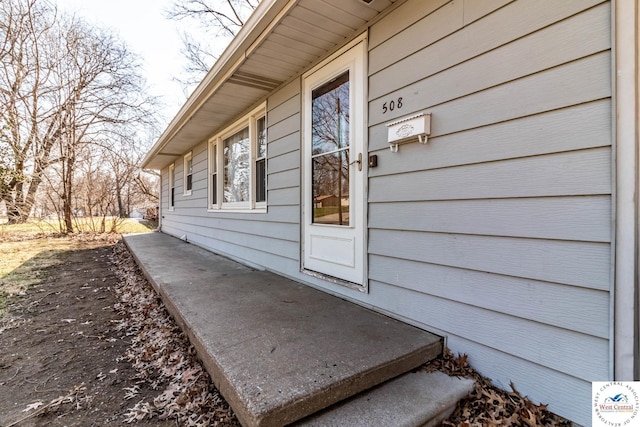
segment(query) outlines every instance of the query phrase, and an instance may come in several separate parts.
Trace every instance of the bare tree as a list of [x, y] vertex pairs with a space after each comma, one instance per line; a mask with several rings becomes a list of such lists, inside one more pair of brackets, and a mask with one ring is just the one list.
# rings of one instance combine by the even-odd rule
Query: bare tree
[[135, 180], [138, 194], [145, 200], [150, 202], [146, 204], [152, 203], [156, 206], [159, 201], [159, 187], [160, 173], [154, 170], [142, 170], [136, 175]]
[[[7, 195], [7, 199], [10, 193], [12, 184], [20, 179], [20, 177], [13, 163], [13, 156], [10, 154], [11, 150], [11, 146], [7, 134], [7, 127], [6, 127], [0, 131], [0, 195]], [[0, 197], [0, 202], [4, 201], [5, 197]]]
[[194, 23], [202, 33], [206, 34], [208, 42], [199, 38], [189, 31], [181, 34], [183, 45], [182, 53], [188, 63], [184, 66], [185, 77], [181, 78], [176, 77], [175, 80], [182, 84], [186, 92], [193, 86], [198, 83], [209, 70], [222, 50], [213, 43], [213, 41], [222, 42], [217, 45], [224, 47], [237, 34], [253, 11], [259, 5], [259, 0], [175, 0], [172, 8], [166, 13], [170, 19], [181, 20], [188, 20]]
[[[68, 226], [63, 207], [69, 199], [70, 217], [73, 229], [97, 232], [111, 231], [136, 207], [141, 213], [149, 211], [155, 212], [158, 200], [158, 179], [153, 175], [143, 174], [138, 167], [146, 144], [135, 143], [136, 139], [133, 135], [129, 140], [119, 140], [115, 138], [104, 143], [95, 142], [77, 145], [74, 172], [71, 178], [73, 191], [69, 197], [65, 192], [69, 185], [64, 183], [65, 162], [58, 162], [49, 169], [43, 192], [46, 205], [45, 210], [58, 213], [60, 231], [65, 232]], [[140, 179], [145, 183], [146, 190], [142, 190], [139, 184]], [[109, 218], [112, 227], [107, 227]]]
[[[60, 123], [57, 118], [61, 111], [56, 111], [42, 99], [50, 94], [49, 79], [49, 58], [45, 55], [49, 39], [48, 35], [56, 19], [56, 11], [46, 2], [31, 0], [10, 0], [0, 2], [0, 142], [9, 153], [10, 159], [6, 163], [8, 179], [0, 189], [0, 199], [6, 202], [9, 222], [24, 222], [29, 215], [42, 174], [51, 149], [60, 132]], [[31, 176], [26, 172], [31, 169]]]
[[[143, 96], [143, 81], [139, 76], [136, 58], [110, 33], [93, 28], [74, 18], [70, 18], [60, 26], [61, 31], [60, 38], [65, 45], [60, 47], [66, 61], [59, 61], [55, 73], [60, 83], [59, 90], [68, 105], [60, 107], [67, 109], [65, 129], [59, 140], [60, 154], [58, 160], [62, 163], [63, 197], [63, 209], [67, 233], [73, 231], [72, 213], [72, 200], [74, 177], [78, 152], [85, 146], [96, 145], [108, 146], [115, 140], [126, 138], [131, 131], [131, 124], [145, 121], [149, 114], [147, 107], [151, 105], [151, 100]], [[116, 189], [119, 196], [122, 187], [119, 171], [120, 165], [111, 164], [111, 169], [119, 184]]]
[[[47, 188], [57, 190], [64, 218], [65, 231], [73, 232], [74, 190], [78, 160], [87, 158], [87, 152], [107, 146], [114, 150], [123, 150], [136, 144], [116, 147], [114, 141], [132, 137], [139, 126], [152, 126], [154, 121], [153, 109], [154, 100], [144, 95], [144, 81], [140, 76], [137, 58], [117, 39], [108, 31], [88, 25], [78, 18], [58, 15], [54, 7], [45, 0], [3, 0], [0, 5], [0, 151], [8, 152], [9, 159], [1, 162], [0, 200], [7, 203], [9, 222], [25, 222], [33, 208], [41, 183], [47, 178]], [[53, 167], [55, 173], [47, 176], [46, 171]], [[129, 173], [128, 181], [134, 182], [133, 174]], [[112, 174], [114, 167], [106, 169]], [[55, 197], [47, 197], [53, 203]]]

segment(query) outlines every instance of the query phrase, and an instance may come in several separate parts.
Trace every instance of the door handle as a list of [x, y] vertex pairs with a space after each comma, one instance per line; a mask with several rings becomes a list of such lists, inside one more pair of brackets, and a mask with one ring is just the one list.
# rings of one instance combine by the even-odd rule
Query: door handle
[[353, 160], [355, 161], [349, 163], [349, 165], [357, 164], [358, 166], [358, 171], [362, 171], [362, 153], [359, 153], [358, 156], [357, 160]]

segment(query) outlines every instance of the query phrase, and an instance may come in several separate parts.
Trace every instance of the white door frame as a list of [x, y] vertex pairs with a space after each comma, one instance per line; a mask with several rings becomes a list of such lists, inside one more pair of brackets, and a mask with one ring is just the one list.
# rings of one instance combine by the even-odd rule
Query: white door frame
[[[367, 203], [366, 190], [367, 183], [366, 104], [366, 33], [359, 37], [315, 67], [303, 76], [302, 110], [303, 114], [302, 150], [303, 154], [302, 177], [302, 219], [301, 268], [303, 272], [332, 282], [341, 284], [367, 292], [366, 265], [366, 207]], [[349, 168], [350, 184], [350, 199], [349, 226], [313, 224], [313, 204], [311, 192], [311, 103], [313, 90], [345, 72], [349, 70], [350, 100], [350, 156], [351, 164]], [[360, 154], [361, 162], [357, 162]]]

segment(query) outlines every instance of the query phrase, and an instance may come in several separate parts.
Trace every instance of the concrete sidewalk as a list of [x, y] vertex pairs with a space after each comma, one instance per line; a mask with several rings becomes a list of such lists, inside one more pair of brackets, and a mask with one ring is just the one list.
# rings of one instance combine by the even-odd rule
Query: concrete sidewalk
[[439, 337], [272, 273], [254, 270], [162, 233], [124, 236], [124, 240], [152, 284], [160, 294], [171, 313], [189, 337], [219, 390], [232, 407], [244, 426], [278, 426], [288, 424], [406, 372], [437, 356], [442, 351], [442, 343]]

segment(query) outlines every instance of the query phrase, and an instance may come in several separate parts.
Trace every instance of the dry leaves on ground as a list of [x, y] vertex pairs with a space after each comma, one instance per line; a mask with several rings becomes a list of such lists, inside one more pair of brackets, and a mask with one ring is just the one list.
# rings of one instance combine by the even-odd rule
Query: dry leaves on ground
[[[158, 390], [158, 395], [151, 401], [140, 401], [130, 408], [124, 417], [127, 423], [156, 416], [160, 419], [175, 419], [180, 425], [191, 426], [238, 426], [239, 424], [228, 405], [213, 386], [207, 372], [196, 357], [195, 350], [175, 324], [160, 299], [145, 279], [132, 259], [123, 243], [119, 243], [114, 248], [113, 262], [121, 279], [115, 291], [119, 301], [114, 307], [124, 316], [115, 327], [131, 337], [131, 344], [125, 357], [136, 368], [138, 380]], [[127, 399], [135, 399], [137, 392], [135, 387], [130, 387], [123, 391]]]
[[454, 356], [449, 349], [445, 349], [443, 355], [426, 366], [427, 372], [440, 371], [452, 376], [471, 378], [475, 380], [475, 388], [468, 396], [459, 402], [457, 408], [449, 419], [443, 422], [441, 426], [456, 426], [460, 427], [483, 426], [525, 426], [529, 427], [542, 426], [572, 426], [570, 422], [548, 411], [545, 404], [535, 405], [526, 396], [522, 396], [511, 383], [512, 391], [503, 390], [493, 386], [490, 379], [483, 377], [470, 366], [467, 360], [467, 355]]
[[27, 419], [45, 414], [49, 412], [53, 413], [61, 407], [60, 406], [73, 404], [73, 407], [77, 410], [87, 407], [91, 400], [91, 396], [87, 395], [84, 383], [74, 386], [66, 395], [62, 395], [52, 400], [47, 404], [40, 400], [29, 404], [22, 412], [29, 413], [22, 418], [5, 426], [8, 427], [13, 427], [22, 423]]
[[[116, 325], [117, 329], [124, 331], [131, 339], [131, 345], [125, 356], [135, 367], [138, 380], [158, 390], [158, 395], [151, 401], [140, 401], [131, 407], [125, 415], [125, 420], [128, 424], [145, 418], [174, 419], [181, 425], [194, 426], [240, 426], [230, 408], [213, 385], [208, 375], [196, 357], [195, 350], [171, 318], [158, 296], [139, 270], [123, 243], [118, 243], [114, 248], [113, 262], [117, 267], [121, 280], [115, 291], [119, 301], [115, 307], [123, 317]], [[460, 402], [451, 417], [442, 423], [443, 426], [571, 426], [570, 422], [548, 411], [545, 405], [535, 405], [512, 386], [511, 392], [494, 387], [489, 379], [481, 376], [469, 365], [466, 354], [455, 357], [447, 348], [442, 356], [424, 367], [429, 371], [441, 371], [453, 376], [471, 377], [476, 381], [474, 391]], [[140, 389], [136, 386], [123, 389], [125, 398], [134, 401]]]

